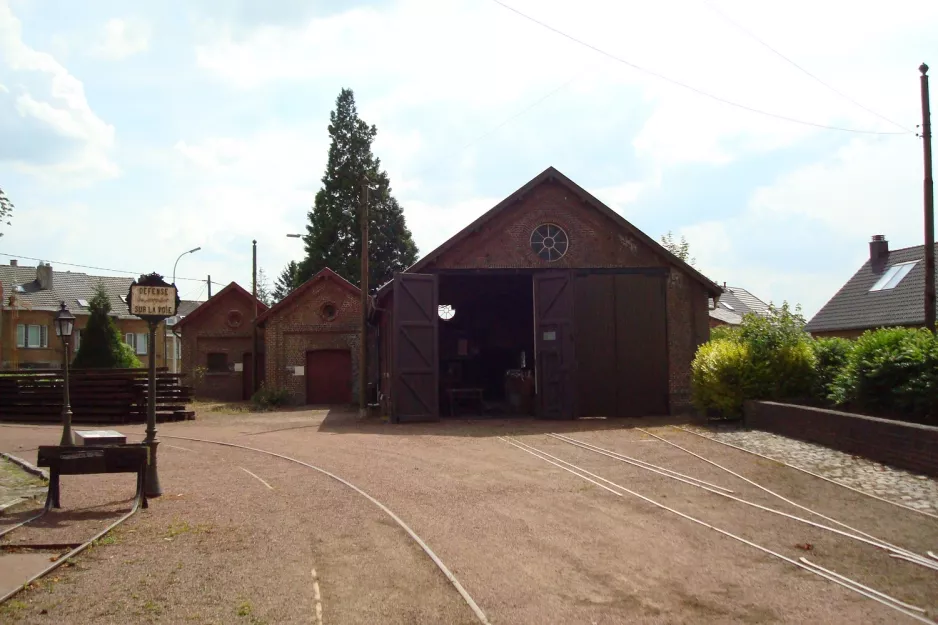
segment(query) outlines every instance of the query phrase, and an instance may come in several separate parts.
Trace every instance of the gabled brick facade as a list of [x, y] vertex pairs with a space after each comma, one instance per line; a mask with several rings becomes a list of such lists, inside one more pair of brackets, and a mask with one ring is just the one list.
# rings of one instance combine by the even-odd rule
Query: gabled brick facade
[[[677, 258], [555, 170], [550, 169], [428, 255], [407, 271], [426, 274], [447, 269], [489, 269], [662, 268], [667, 271], [667, 331], [670, 404], [672, 414], [690, 407], [690, 365], [698, 346], [709, 339], [709, 314], [708, 298], [720, 293], [719, 287]], [[566, 232], [570, 247], [563, 257], [553, 262], [545, 262], [531, 248], [531, 233], [537, 226], [549, 223], [558, 225]]]
[[[306, 370], [308, 352], [318, 350], [349, 350], [351, 357], [351, 397], [357, 401], [358, 389], [361, 306], [359, 289], [328, 269], [324, 269], [298, 288], [280, 303], [272, 307], [261, 319], [267, 348], [266, 371], [266, 383], [269, 388], [289, 390], [294, 403], [301, 404], [307, 403], [307, 376], [316, 374]], [[302, 375], [297, 375], [298, 367], [304, 367]]]
[[[250, 371], [250, 362], [245, 362], [245, 355], [253, 352], [253, 318], [255, 307], [253, 296], [235, 283], [231, 283], [176, 324], [176, 330], [182, 335], [182, 372], [186, 374], [188, 383], [192, 384], [197, 398], [224, 401], [238, 401], [244, 397], [245, 379], [245, 370]], [[210, 364], [219, 365], [221, 359], [209, 354], [225, 354], [225, 370], [206, 370]], [[263, 333], [261, 329], [258, 341], [263, 355]], [[257, 303], [259, 314], [268, 309], [263, 303]], [[210, 358], [216, 359], [214, 363], [210, 363]]]

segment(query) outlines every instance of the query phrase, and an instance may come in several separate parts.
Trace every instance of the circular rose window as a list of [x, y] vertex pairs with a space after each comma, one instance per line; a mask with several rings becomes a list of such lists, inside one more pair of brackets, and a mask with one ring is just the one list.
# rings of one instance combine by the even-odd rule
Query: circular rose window
[[549, 262], [557, 261], [564, 256], [568, 249], [569, 245], [569, 241], [566, 232], [561, 228], [555, 224], [543, 224], [533, 230], [530, 241], [532, 249], [537, 256], [543, 260]]
[[322, 305], [320, 310], [320, 314], [323, 319], [327, 321], [333, 321], [337, 315], [337, 311], [336, 307], [333, 303], [329, 302]]
[[232, 328], [236, 328], [240, 326], [243, 320], [243, 316], [241, 312], [237, 310], [231, 310], [227, 315], [227, 325]]

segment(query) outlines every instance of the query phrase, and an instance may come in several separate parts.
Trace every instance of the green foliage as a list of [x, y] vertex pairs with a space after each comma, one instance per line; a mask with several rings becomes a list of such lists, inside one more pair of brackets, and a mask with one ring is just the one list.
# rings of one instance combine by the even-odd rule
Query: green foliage
[[82, 333], [81, 345], [73, 360], [73, 366], [77, 368], [138, 368], [143, 365], [130, 347], [124, 343], [114, 320], [110, 315], [111, 305], [107, 292], [103, 284], [99, 283], [94, 288], [94, 294], [89, 303], [90, 317]]
[[850, 340], [832, 337], [830, 338], [819, 338], [812, 343], [812, 347], [816, 361], [816, 371], [814, 391], [814, 397], [823, 401], [829, 400], [833, 391], [833, 383], [844, 368], [853, 349], [854, 345]]
[[297, 283], [302, 283], [326, 266], [354, 284], [359, 284], [361, 250], [360, 203], [362, 185], [367, 179], [370, 189], [368, 206], [369, 228], [369, 285], [375, 287], [390, 280], [394, 272], [403, 270], [416, 261], [417, 251], [400, 206], [391, 193], [389, 177], [381, 168], [379, 159], [374, 156], [370, 148], [378, 130], [359, 119], [352, 90], [343, 89], [337, 99], [336, 108], [330, 115], [329, 133], [331, 138], [327, 167], [312, 210], [308, 213], [309, 221], [304, 239], [306, 256], [299, 266]]
[[710, 340], [712, 341], [726, 339], [737, 341], [739, 340], [740, 329], [738, 326], [728, 325], [720, 325], [710, 329]]
[[272, 389], [263, 384], [254, 394], [251, 399], [252, 404], [256, 409], [263, 410], [268, 410], [290, 404], [292, 397], [290, 393], [287, 389]]
[[786, 302], [781, 308], [771, 307], [767, 316], [747, 314], [738, 328], [716, 332], [717, 336], [698, 350], [692, 365], [692, 388], [693, 400], [698, 409], [708, 414], [717, 413], [726, 417], [741, 416], [744, 399], [794, 400], [809, 398], [814, 387], [816, 358], [812, 349], [810, 336], [803, 330], [805, 322], [799, 308], [792, 311]]
[[299, 285], [299, 269], [298, 264], [294, 261], [290, 261], [286, 267], [281, 272], [275, 283], [272, 294], [272, 298], [274, 303], [281, 301]]
[[257, 281], [256, 285], [257, 297], [260, 301], [269, 307], [274, 303], [269, 280], [263, 268], [258, 268]]
[[748, 346], [743, 343], [727, 339], [710, 340], [699, 348], [692, 364], [691, 372], [692, 384], [692, 402], [704, 414], [718, 414], [725, 417], [738, 417], [742, 415], [743, 401], [750, 397], [752, 361]]
[[660, 237], [660, 244], [670, 252], [685, 262], [693, 266], [696, 263], [696, 259], [690, 256], [689, 243], [686, 238], [682, 235], [680, 241], [675, 240], [672, 232], [670, 231]]
[[[14, 208], [13, 204], [5, 194], [1, 188], [0, 191], [0, 226], [4, 225], [8, 226], [12, 224], [9, 220], [12, 215]], [[0, 236], [4, 236], [2, 232], [0, 232]]]
[[892, 414], [906, 418], [920, 419], [938, 413], [938, 339], [930, 332], [924, 329], [900, 328], [886, 328], [866, 332], [857, 339], [842, 371], [832, 384], [832, 399], [839, 404], [847, 404], [861, 410]]
[[768, 315], [762, 316], [750, 313], [744, 316], [739, 332], [739, 340], [749, 347], [752, 363], [753, 398], [775, 400], [808, 398], [813, 391], [816, 365], [810, 337], [804, 330], [805, 321], [798, 306], [793, 312], [786, 301], [780, 309], [770, 305]]

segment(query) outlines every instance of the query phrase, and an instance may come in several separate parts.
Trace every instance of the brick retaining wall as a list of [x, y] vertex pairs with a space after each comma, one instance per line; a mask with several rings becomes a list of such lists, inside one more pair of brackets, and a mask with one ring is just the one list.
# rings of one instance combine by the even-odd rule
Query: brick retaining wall
[[875, 461], [938, 477], [938, 427], [927, 426], [811, 407], [771, 402], [747, 401], [745, 405], [745, 423], [749, 427], [823, 445], [849, 453], [863, 456]]

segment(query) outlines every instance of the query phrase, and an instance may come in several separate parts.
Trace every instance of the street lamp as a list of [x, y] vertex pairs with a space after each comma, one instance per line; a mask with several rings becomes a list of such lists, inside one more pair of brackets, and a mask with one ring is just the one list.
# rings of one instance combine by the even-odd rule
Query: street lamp
[[73, 446], [73, 441], [71, 429], [72, 412], [70, 407], [69, 384], [69, 370], [70, 360], [69, 347], [74, 328], [75, 317], [69, 311], [64, 301], [62, 301], [60, 310], [56, 313], [54, 321], [56, 334], [61, 337], [64, 349], [64, 382], [62, 415], [63, 429], [60, 446]]
[[202, 249], [201, 247], [197, 247], [190, 250], [186, 251], [179, 255], [174, 263], [173, 276], [172, 284], [175, 286], [175, 275], [177, 266], [179, 261], [184, 255], [194, 253]]

